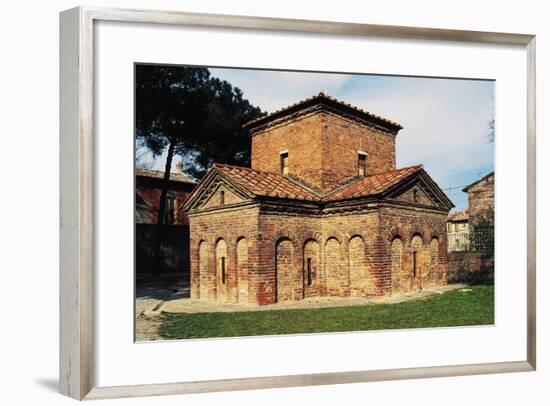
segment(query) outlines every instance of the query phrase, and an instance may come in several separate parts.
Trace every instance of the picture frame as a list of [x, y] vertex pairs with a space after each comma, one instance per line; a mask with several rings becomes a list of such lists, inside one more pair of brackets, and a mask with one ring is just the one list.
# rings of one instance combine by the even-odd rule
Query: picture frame
[[[536, 147], [535, 55], [536, 39], [534, 35], [365, 24], [176, 12], [79, 7], [61, 12], [60, 23], [60, 255], [60, 392], [75, 399], [94, 399], [289, 387], [482, 374], [532, 371], [536, 369]], [[527, 262], [526, 266], [527, 294], [527, 352], [524, 359], [488, 363], [326, 373], [252, 377], [231, 379], [98, 387], [94, 379], [94, 157], [94, 24], [100, 21], [181, 25], [186, 26], [326, 34], [348, 36], [464, 42], [482, 44], [516, 45], [525, 48], [527, 56], [527, 107], [526, 116], [527, 130]]]

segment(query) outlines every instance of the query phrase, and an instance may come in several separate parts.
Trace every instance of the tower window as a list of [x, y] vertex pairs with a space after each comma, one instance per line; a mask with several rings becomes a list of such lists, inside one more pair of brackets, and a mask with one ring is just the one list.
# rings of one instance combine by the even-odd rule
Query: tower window
[[283, 175], [287, 175], [288, 173], [288, 152], [281, 152], [280, 155], [280, 162], [281, 172]]
[[367, 154], [362, 152], [359, 152], [358, 155], [358, 175], [361, 176], [366, 176], [367, 171], [366, 170], [367, 158]]
[[219, 192], [219, 203], [220, 205], [224, 205], [225, 203], [225, 193], [223, 190]]

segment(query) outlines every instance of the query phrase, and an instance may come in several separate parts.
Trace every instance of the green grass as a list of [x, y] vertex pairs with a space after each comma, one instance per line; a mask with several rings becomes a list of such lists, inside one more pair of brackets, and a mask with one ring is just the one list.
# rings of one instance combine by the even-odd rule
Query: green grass
[[489, 325], [494, 323], [494, 285], [478, 285], [469, 287], [473, 290], [467, 292], [453, 291], [423, 299], [395, 304], [382, 304], [358, 306], [306, 309], [236, 312], [228, 313], [164, 313], [158, 333], [166, 339], [202, 338], [307, 333], [357, 331], [392, 329], [479, 325]]

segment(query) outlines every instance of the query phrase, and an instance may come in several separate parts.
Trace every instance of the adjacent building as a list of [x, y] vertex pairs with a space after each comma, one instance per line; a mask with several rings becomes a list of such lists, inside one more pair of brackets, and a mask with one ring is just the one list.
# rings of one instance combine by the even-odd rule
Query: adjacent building
[[[189, 224], [187, 215], [183, 210], [183, 205], [195, 187], [197, 182], [189, 178], [182, 173], [182, 168], [178, 164], [178, 170], [170, 175], [163, 225], [158, 225], [158, 211], [164, 176], [164, 172], [140, 168], [136, 168], [135, 177], [135, 193], [136, 253], [136, 271], [137, 275], [157, 274], [161, 272], [181, 272], [189, 269]], [[156, 238], [161, 238], [161, 258], [159, 262], [153, 261], [153, 252]]]
[[449, 252], [457, 252], [468, 251], [470, 246], [470, 238], [469, 217], [468, 210], [461, 210], [449, 214], [447, 221], [448, 249]]
[[452, 213], [448, 216], [447, 226], [448, 240], [448, 266], [449, 282], [467, 282], [491, 280], [494, 276], [494, 185], [495, 177], [493, 171], [467, 186], [462, 191], [468, 194], [468, 209]]
[[247, 123], [252, 145], [251, 168], [215, 164], [198, 185], [183, 207], [189, 216], [191, 261], [191, 298], [262, 305], [320, 296], [382, 296], [447, 283], [447, 216], [453, 204], [421, 165], [396, 168], [395, 143], [401, 125], [320, 93], [312, 97]]

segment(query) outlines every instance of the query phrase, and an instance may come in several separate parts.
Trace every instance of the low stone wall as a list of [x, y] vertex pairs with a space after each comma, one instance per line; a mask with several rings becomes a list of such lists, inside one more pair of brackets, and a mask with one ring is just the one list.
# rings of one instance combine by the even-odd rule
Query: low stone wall
[[465, 251], [463, 252], [452, 252], [448, 253], [448, 283], [476, 283], [492, 281], [494, 278], [494, 260], [492, 257], [488, 257], [486, 253], [478, 252]]

